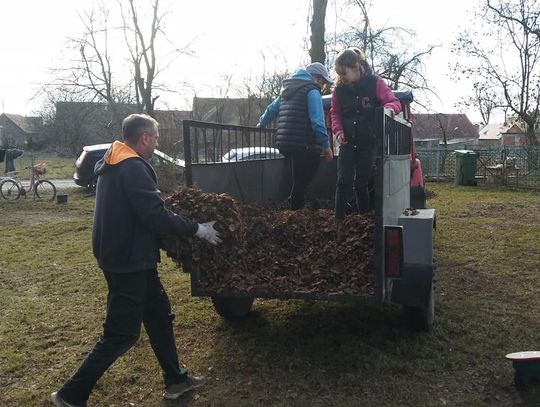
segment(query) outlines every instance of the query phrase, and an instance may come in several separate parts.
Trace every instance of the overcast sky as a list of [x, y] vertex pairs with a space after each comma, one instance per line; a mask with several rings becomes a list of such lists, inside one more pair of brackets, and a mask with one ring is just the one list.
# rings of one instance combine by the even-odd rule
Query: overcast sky
[[[306, 62], [305, 40], [309, 35], [309, 0], [275, 0], [271, 2], [260, 0], [206, 0], [180, 1], [162, 0], [163, 7], [167, 7], [171, 12], [166, 21], [166, 29], [170, 40], [179, 47], [190, 43], [196, 55], [192, 57], [177, 58], [160, 79], [177, 88], [183, 82], [187, 83], [178, 94], [161, 95], [160, 99], [170, 108], [188, 109], [194, 93], [200, 96], [218, 96], [223, 83], [223, 77], [231, 75], [236, 79], [260, 75], [264, 67], [268, 72], [275, 68], [294, 70]], [[39, 109], [42, 103], [41, 98], [33, 98], [41, 84], [51, 81], [50, 69], [67, 63], [66, 39], [81, 34], [79, 13], [91, 4], [90, 0], [19, 0], [0, 2], [0, 51], [1, 59], [0, 92], [0, 112], [5, 112], [29, 115]], [[440, 45], [426, 61], [428, 77], [432, 86], [443, 100], [430, 100], [434, 110], [447, 113], [456, 112], [455, 102], [469, 91], [468, 84], [457, 84], [450, 81], [448, 64], [454, 61], [449, 49], [458, 31], [468, 24], [472, 8], [477, 3], [469, 0], [455, 0], [451, 2], [423, 0], [387, 0], [374, 4], [371, 17], [373, 26], [391, 25], [414, 29], [418, 36], [418, 50], [430, 45]], [[326, 26], [329, 34], [349, 16], [338, 16], [334, 8], [344, 0], [329, 0]], [[472, 122], [480, 119], [478, 113], [467, 111]], [[109, 1], [110, 7], [116, 10], [116, 2]]]

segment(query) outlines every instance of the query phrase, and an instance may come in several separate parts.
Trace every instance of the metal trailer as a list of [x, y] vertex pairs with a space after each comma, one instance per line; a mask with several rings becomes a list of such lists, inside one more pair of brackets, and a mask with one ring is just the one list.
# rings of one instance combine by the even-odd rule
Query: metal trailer
[[[327, 300], [390, 302], [402, 304], [409, 326], [416, 330], [429, 330], [433, 323], [434, 313], [433, 283], [434, 279], [433, 254], [433, 232], [435, 228], [435, 211], [431, 209], [410, 210], [411, 132], [411, 123], [399, 117], [393, 118], [382, 108], [377, 110], [376, 121], [379, 142], [376, 155], [375, 196], [375, 260], [374, 265], [375, 295], [364, 295], [264, 291], [250, 292], [215, 292], [202, 288], [197, 270], [183, 270], [191, 274], [191, 290], [193, 296], [211, 296], [216, 311], [226, 319], [241, 318], [249, 312], [255, 298]], [[185, 183], [189, 186], [196, 186], [205, 192], [228, 193], [239, 201], [265, 205], [286, 200], [290, 190], [290, 162], [285, 158], [227, 162], [221, 162], [221, 158], [231, 149], [242, 147], [275, 147], [275, 130], [210, 123], [186, 120], [184, 126]], [[322, 162], [308, 192], [308, 198], [334, 199], [337, 157], [330, 163]]]

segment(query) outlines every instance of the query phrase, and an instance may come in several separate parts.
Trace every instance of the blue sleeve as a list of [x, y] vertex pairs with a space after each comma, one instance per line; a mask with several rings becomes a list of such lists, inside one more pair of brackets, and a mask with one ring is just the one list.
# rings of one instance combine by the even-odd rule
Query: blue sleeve
[[323, 149], [329, 148], [329, 143], [327, 130], [325, 122], [323, 106], [320, 91], [313, 89], [308, 93], [307, 97], [308, 111], [313, 130], [317, 139], [321, 145]]
[[265, 127], [278, 116], [280, 105], [280, 96], [273, 101], [273, 102], [268, 105], [265, 111], [261, 116], [259, 120], [259, 124], [263, 127]]

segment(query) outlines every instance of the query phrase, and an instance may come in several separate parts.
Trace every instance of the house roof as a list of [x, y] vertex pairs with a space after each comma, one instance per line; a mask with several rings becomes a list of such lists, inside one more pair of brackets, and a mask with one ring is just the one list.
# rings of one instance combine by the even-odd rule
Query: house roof
[[[57, 115], [68, 115], [74, 112], [90, 111], [94, 111], [98, 117], [102, 117], [105, 121], [109, 120], [109, 116], [107, 112], [108, 106], [106, 103], [87, 102], [56, 102]], [[160, 129], [177, 129], [181, 127], [181, 121], [191, 118], [191, 111], [169, 110], [154, 110], [154, 118], [158, 121]], [[139, 112], [137, 105], [131, 104], [119, 104], [115, 106], [117, 111], [122, 118], [130, 114]]]
[[154, 113], [155, 118], [158, 122], [161, 129], [176, 129], [180, 128], [183, 120], [191, 119], [192, 111], [168, 110], [155, 110]]
[[502, 136], [502, 134], [508, 127], [504, 125], [500, 124], [488, 124], [482, 128], [479, 132], [479, 140], [499, 140]]
[[477, 139], [479, 136], [474, 126], [468, 118], [466, 114], [456, 114], [452, 113], [420, 114], [413, 114], [413, 121], [412, 132], [415, 140], [430, 139], [436, 138], [442, 140], [446, 134], [446, 140], [457, 139]]
[[479, 140], [500, 140], [504, 134], [525, 134], [516, 124], [511, 125], [506, 123], [504, 124], [489, 124], [485, 126], [480, 130], [479, 135]]
[[31, 134], [39, 132], [39, 127], [43, 120], [39, 117], [31, 117], [14, 114], [4, 113], [1, 115], [4, 116], [8, 119], [15, 125], [20, 128], [23, 132]]
[[238, 98], [208, 98], [195, 96], [193, 100], [193, 117], [198, 120], [240, 125], [255, 125], [264, 110], [270, 101], [256, 97]]

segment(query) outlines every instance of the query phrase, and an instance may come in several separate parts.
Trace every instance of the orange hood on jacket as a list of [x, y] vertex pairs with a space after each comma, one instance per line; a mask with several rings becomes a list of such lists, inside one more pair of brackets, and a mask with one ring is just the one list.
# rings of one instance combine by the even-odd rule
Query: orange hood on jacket
[[135, 158], [142, 159], [146, 164], [146, 162], [139, 154], [126, 144], [119, 141], [115, 141], [107, 151], [102, 159], [97, 162], [95, 168], [95, 174], [99, 175], [108, 170], [107, 169], [124, 161], [128, 159]]
[[111, 146], [107, 152], [105, 158], [105, 163], [111, 165], [115, 165], [129, 158], [140, 157], [133, 149], [124, 143], [117, 141], [115, 141]]

